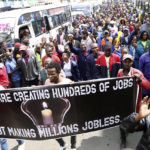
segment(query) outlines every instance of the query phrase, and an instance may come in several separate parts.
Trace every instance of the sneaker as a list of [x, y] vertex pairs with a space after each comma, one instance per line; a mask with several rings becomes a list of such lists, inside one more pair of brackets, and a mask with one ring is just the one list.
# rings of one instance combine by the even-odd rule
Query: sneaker
[[66, 142], [64, 146], [60, 146], [59, 149], [60, 150], [65, 150], [67, 146]]
[[25, 150], [25, 143], [22, 144], [18, 146], [18, 150]]

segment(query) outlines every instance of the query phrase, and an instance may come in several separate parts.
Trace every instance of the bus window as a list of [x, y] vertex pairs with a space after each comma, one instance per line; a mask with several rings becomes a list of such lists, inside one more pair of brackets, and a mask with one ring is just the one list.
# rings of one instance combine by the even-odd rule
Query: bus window
[[19, 36], [21, 43], [25, 38], [29, 38], [30, 40], [31, 36], [30, 31], [28, 27], [29, 26], [24, 26], [20, 28], [19, 31]]
[[50, 29], [53, 29], [54, 28], [54, 24], [51, 16], [50, 17], [49, 15], [48, 20], [50, 27]]
[[66, 12], [67, 21], [70, 20], [71, 14], [70, 12]]
[[66, 14], [64, 12], [63, 17], [64, 22], [67, 22]]
[[35, 36], [38, 36], [42, 34], [42, 20], [40, 20], [32, 22], [33, 30], [34, 30]]
[[55, 15], [54, 17], [53, 15], [53, 19], [54, 27], [56, 27], [60, 25], [60, 23], [58, 15]]
[[48, 18], [47, 16], [44, 16], [44, 19], [46, 31], [47, 33], [50, 29], [51, 31], [51, 29]]
[[63, 24], [64, 22], [63, 18], [63, 14], [60, 14], [59, 16], [60, 24]]

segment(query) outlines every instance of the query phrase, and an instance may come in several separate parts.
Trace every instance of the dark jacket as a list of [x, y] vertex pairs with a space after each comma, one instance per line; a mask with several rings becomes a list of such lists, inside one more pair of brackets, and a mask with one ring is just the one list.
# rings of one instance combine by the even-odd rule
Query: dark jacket
[[98, 71], [96, 67], [96, 61], [94, 56], [92, 52], [91, 55], [90, 53], [87, 57], [87, 66], [86, 75], [88, 80], [94, 79], [98, 79], [99, 78], [98, 73]]
[[82, 50], [75, 47], [70, 43], [67, 45], [69, 45], [71, 52], [77, 55], [78, 55], [78, 65], [80, 73], [81, 79], [82, 80], [87, 80], [86, 73], [86, 67], [87, 69], [86, 65], [87, 66], [86, 60], [87, 62], [87, 55], [84, 54]]
[[[129, 43], [130, 45], [134, 35], [135, 36], [136, 36], [139, 42], [140, 36], [138, 35], [138, 31], [134, 31], [136, 30], [132, 31], [130, 35], [129, 36]], [[140, 31], [139, 30], [139, 32], [140, 32]]]
[[60, 35], [58, 33], [57, 36], [57, 41], [59, 46], [61, 43], [60, 39]]
[[128, 35], [128, 41], [126, 41], [125, 37], [121, 37], [121, 45], [124, 46], [128, 46], [129, 45], [129, 41], [130, 39]]
[[[71, 70], [73, 81], [77, 82], [80, 81], [80, 74], [77, 63], [75, 61], [71, 60], [70, 59], [71, 65]], [[64, 64], [65, 64], [63, 60], [62, 65], [62, 70], [64, 68]]]
[[17, 60], [18, 66], [19, 66], [24, 77], [26, 81], [30, 81], [35, 79], [38, 78], [39, 78], [40, 70], [40, 65], [37, 59], [37, 58], [34, 53], [30, 52], [29, 53], [28, 65], [27, 66], [23, 57], [22, 57]]
[[[109, 65], [110, 77], [117, 77], [118, 71], [120, 69], [121, 65], [119, 56], [115, 54], [111, 54], [109, 62]], [[107, 78], [107, 70], [108, 70], [105, 58], [105, 54], [104, 54], [100, 56], [99, 56], [96, 62], [98, 71], [99, 72], [99, 76], [102, 78]]]
[[129, 132], [131, 133], [137, 131], [143, 131], [143, 134], [136, 148], [136, 150], [150, 150], [150, 114], [149, 116], [145, 118], [140, 120], [141, 121], [137, 121], [134, 119], [136, 115], [136, 113], [134, 113], [130, 115], [123, 120], [120, 126], [121, 130], [125, 131], [123, 132], [129, 133]]

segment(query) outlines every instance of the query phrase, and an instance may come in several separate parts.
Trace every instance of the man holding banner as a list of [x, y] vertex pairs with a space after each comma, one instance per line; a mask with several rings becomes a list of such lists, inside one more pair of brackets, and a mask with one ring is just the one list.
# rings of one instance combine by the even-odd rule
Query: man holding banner
[[[49, 85], [60, 84], [70, 84], [74, 82], [69, 79], [65, 78], [64, 78], [59, 75], [61, 71], [61, 67], [58, 63], [54, 62], [52, 62], [48, 65], [47, 70], [47, 71], [49, 79], [46, 80], [45, 85]], [[57, 141], [60, 145], [60, 146], [59, 150], [65, 150], [67, 146], [67, 145], [62, 138], [58, 138], [60, 139], [56, 139]], [[76, 136], [71, 136], [71, 150], [76, 150]]]
[[[144, 98], [141, 102], [140, 104], [139, 113], [134, 113], [125, 118], [122, 122], [121, 127], [122, 128], [128, 132], [140, 131], [144, 131], [141, 139], [136, 148], [136, 150], [149, 150], [150, 148], [149, 140], [150, 136], [150, 131], [149, 133], [150, 127], [149, 129], [150, 125], [150, 111], [149, 107], [150, 103], [150, 98], [147, 97], [149, 96], [145, 97]], [[129, 149], [121, 149], [124, 150], [131, 150]]]
[[[144, 76], [142, 72], [134, 68], [132, 68], [133, 61], [133, 57], [129, 54], [125, 54], [123, 57], [123, 67], [124, 65], [123, 69], [120, 69], [118, 73], [117, 77], [134, 76], [138, 79], [136, 80], [139, 85], [139, 90], [138, 99], [136, 107], [136, 111], [139, 112], [139, 105], [141, 100], [142, 92], [141, 94], [142, 90], [141, 87], [142, 89], [142, 87], [148, 90], [150, 90], [150, 82], [148, 82], [146, 78]], [[121, 148], [125, 148], [126, 146], [126, 134], [127, 134], [123, 127], [121, 126], [120, 125], [121, 141]]]
[[[8, 150], [8, 143], [6, 139], [0, 139], [1, 149], [2, 150]], [[3, 86], [0, 85], [0, 90], [4, 90]]]

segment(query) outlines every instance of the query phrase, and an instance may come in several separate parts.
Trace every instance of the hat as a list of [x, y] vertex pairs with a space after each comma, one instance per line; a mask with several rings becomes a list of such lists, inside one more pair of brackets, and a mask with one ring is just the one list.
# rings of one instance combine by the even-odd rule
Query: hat
[[125, 29], [124, 27], [123, 32], [128, 32], [129, 31], [126, 27]]
[[127, 59], [131, 59], [129, 60], [133, 61], [133, 57], [129, 54], [125, 54], [123, 57], [123, 61]]
[[71, 34], [68, 34], [68, 37], [71, 36], [73, 37], [73, 34], [69, 33]]
[[27, 49], [28, 48], [24, 45], [21, 45], [19, 50], [22, 51], [26, 51]]
[[111, 20], [113, 21], [110, 21], [110, 24], [115, 24], [115, 21]]
[[106, 31], [105, 29], [104, 34], [108, 33], [107, 34], [110, 32], [107, 30]]
[[14, 44], [14, 47], [20, 47], [22, 45], [18, 42]]

